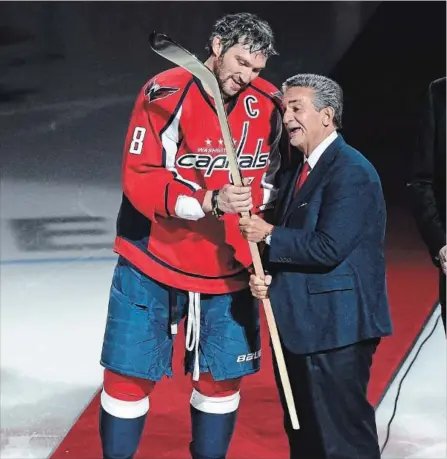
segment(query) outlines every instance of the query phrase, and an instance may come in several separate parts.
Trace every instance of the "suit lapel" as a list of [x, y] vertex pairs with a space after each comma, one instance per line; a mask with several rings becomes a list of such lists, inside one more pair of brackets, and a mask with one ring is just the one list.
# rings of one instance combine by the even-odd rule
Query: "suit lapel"
[[294, 176], [294, 180], [288, 186], [286, 202], [279, 221], [280, 225], [284, 223], [293, 211], [295, 209], [303, 205], [316, 187], [320, 184], [324, 176], [327, 172], [335, 157], [337, 152], [344, 141], [339, 133], [338, 136], [329, 146], [324, 152], [300, 189], [294, 197], [295, 184], [302, 166], [300, 166]]

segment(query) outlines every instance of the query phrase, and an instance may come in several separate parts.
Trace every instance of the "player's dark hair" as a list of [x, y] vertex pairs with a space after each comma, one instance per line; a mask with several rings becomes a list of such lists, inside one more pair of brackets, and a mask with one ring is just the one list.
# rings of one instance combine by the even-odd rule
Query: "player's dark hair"
[[260, 52], [267, 57], [278, 54], [274, 48], [274, 34], [269, 24], [255, 15], [250, 13], [236, 13], [226, 15], [217, 21], [214, 26], [206, 48], [210, 55], [212, 52], [212, 45], [213, 39], [217, 36], [221, 37], [223, 49], [222, 55], [230, 48], [238, 43], [249, 46], [250, 53]]

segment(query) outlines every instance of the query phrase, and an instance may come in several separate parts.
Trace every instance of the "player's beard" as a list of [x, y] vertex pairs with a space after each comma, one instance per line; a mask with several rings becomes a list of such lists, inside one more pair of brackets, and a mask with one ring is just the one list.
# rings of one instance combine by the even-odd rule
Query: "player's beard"
[[220, 56], [215, 62], [214, 68], [214, 72], [222, 94], [224, 101], [226, 101], [231, 98], [235, 97], [241, 92], [245, 89], [246, 85], [241, 86], [241, 87], [236, 93], [232, 92], [233, 93], [228, 93], [225, 88], [225, 83], [232, 80], [232, 74], [226, 77], [222, 77], [224, 64], [223, 59], [224, 56]]

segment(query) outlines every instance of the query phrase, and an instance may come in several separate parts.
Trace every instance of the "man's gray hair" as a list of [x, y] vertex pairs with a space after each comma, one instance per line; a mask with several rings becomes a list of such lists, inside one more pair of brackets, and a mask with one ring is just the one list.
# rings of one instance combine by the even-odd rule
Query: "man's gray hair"
[[337, 129], [342, 128], [343, 96], [343, 92], [339, 84], [330, 78], [321, 75], [311, 74], [298, 74], [289, 78], [283, 83], [282, 88], [283, 92], [292, 87], [302, 87], [314, 89], [314, 95], [313, 104], [315, 109], [319, 111], [327, 107], [332, 107], [334, 111], [334, 124]]

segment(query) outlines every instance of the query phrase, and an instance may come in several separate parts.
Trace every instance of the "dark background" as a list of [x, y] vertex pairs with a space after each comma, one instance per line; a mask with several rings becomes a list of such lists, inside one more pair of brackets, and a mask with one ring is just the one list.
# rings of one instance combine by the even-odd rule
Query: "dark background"
[[429, 82], [446, 74], [446, 3], [440, 2], [199, 2], [0, 2], [0, 142], [3, 177], [49, 183], [101, 183], [119, 186], [122, 146], [134, 98], [143, 83], [154, 74], [171, 65], [148, 49], [148, 35], [153, 29], [166, 33], [200, 57], [205, 58], [205, 45], [214, 21], [226, 12], [252, 11], [270, 22], [276, 34], [279, 56], [271, 59], [263, 76], [278, 85], [287, 77], [299, 72], [323, 73], [337, 80], [344, 89], [345, 99], [343, 136], [373, 162], [382, 178], [389, 209], [389, 219], [408, 213], [408, 198], [405, 186], [418, 127], [420, 106]]

